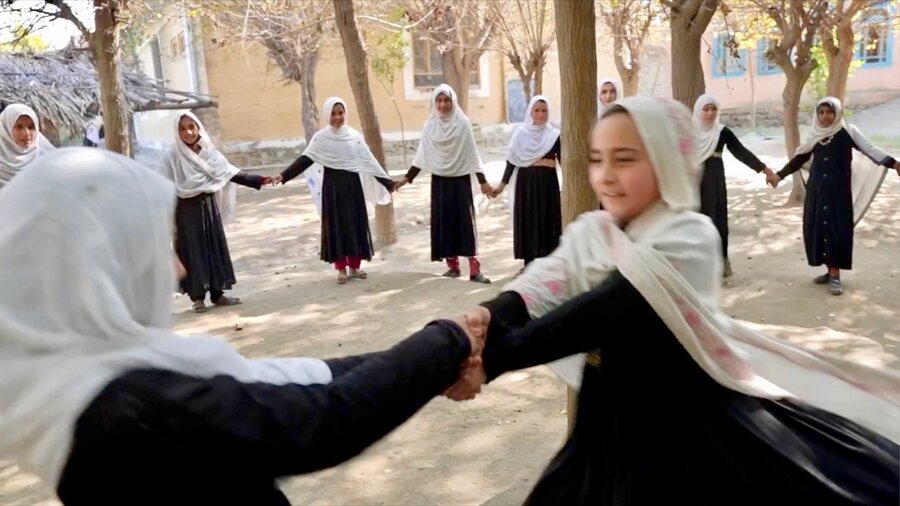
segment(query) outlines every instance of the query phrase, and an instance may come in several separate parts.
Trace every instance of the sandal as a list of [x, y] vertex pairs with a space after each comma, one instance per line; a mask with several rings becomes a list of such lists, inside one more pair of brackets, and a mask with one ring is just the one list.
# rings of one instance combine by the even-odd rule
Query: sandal
[[830, 274], [826, 273], [822, 275], [815, 278], [814, 277], [813, 283], [819, 285], [828, 284], [832, 278]]
[[235, 297], [229, 297], [224, 295], [212, 303], [217, 306], [230, 306], [242, 304], [241, 298]]
[[479, 274], [470, 276], [470, 281], [478, 283], [487, 284], [491, 284], [491, 280], [490, 279], [485, 277], [483, 274], [479, 273]]
[[839, 277], [831, 277], [829, 283], [829, 290], [832, 295], [838, 296], [843, 293], [843, 289], [841, 281]]
[[449, 269], [449, 270], [445, 272], [442, 276], [442, 277], [453, 278], [459, 278], [461, 275], [461, 271], [458, 269]]
[[206, 313], [208, 310], [206, 305], [205, 304], [204, 300], [198, 300], [193, 302], [193, 311], [196, 313]]
[[349, 278], [348, 277], [347, 273], [343, 272], [340, 272], [337, 277], [336, 279], [336, 283], [341, 285], [347, 283]]
[[349, 274], [349, 278], [354, 279], [358, 279], [362, 280], [367, 279], [368, 276], [366, 272], [360, 269], [351, 269]]

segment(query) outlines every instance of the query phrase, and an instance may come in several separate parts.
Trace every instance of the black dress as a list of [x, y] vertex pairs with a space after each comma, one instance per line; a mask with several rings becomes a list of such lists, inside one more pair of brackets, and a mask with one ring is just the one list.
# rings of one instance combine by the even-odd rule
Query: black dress
[[728, 258], [728, 225], [726, 181], [722, 156], [724, 147], [727, 146], [729, 151], [741, 162], [758, 173], [765, 169], [765, 164], [759, 160], [756, 156], [743, 146], [732, 131], [728, 127], [724, 127], [721, 132], [717, 146], [713, 154], [704, 161], [700, 189], [701, 205], [700, 212], [711, 218], [718, 231], [721, 238], [723, 258]]
[[[558, 247], [562, 230], [560, 188], [555, 167], [532, 166], [518, 168], [515, 192], [515, 204], [513, 220], [514, 228], [514, 258], [524, 260], [526, 264], [535, 259], [548, 255]], [[558, 139], [550, 151], [542, 159], [560, 160], [560, 139]], [[502, 183], [508, 184], [516, 167], [507, 161]]]
[[[860, 150], [846, 129], [841, 129], [838, 133], [816, 144], [810, 153], [794, 156], [778, 174], [783, 179], [797, 171], [812, 157], [813, 159], [807, 184], [803, 216], [803, 230], [807, 259], [810, 266], [825, 265], [840, 269], [852, 269], [854, 219], [851, 183], [852, 149]], [[893, 158], [888, 157], [875, 162], [890, 167], [896, 162]]]
[[[431, 181], [431, 215], [430, 219], [431, 235], [431, 257], [432, 261], [461, 256], [472, 257], [477, 256], [477, 236], [471, 176], [445, 177], [432, 174]], [[406, 175], [407, 180], [411, 183], [419, 173], [421, 169], [412, 165]], [[479, 183], [484, 184], [487, 178], [479, 171], [476, 176]]]
[[[331, 264], [346, 257], [357, 257], [367, 260], [371, 260], [373, 249], [365, 198], [359, 174], [353, 172], [325, 167], [322, 185], [322, 205], [320, 259]], [[299, 175], [315, 162], [307, 156], [301, 156], [281, 173], [285, 183]], [[393, 183], [389, 178], [375, 178], [391, 192]]]
[[[225, 234], [215, 195], [211, 193], [202, 193], [192, 198], [178, 198], [176, 208], [176, 235], [175, 248], [180, 260], [187, 270], [187, 275], [180, 283], [181, 293], [186, 293], [194, 301], [204, 299], [208, 290], [214, 303], [224, 290], [229, 290], [236, 281]], [[231, 182], [259, 190], [262, 184], [262, 176], [239, 173], [232, 177]]]
[[490, 380], [505, 372], [546, 363], [579, 352], [589, 352], [579, 395], [575, 426], [565, 445], [552, 460], [528, 498], [527, 505], [764, 505], [897, 505], [900, 500], [900, 447], [887, 439], [845, 419], [797, 401], [760, 399], [729, 390], [715, 382], [695, 363], [639, 292], [616, 270], [600, 287], [570, 300], [542, 318], [530, 321], [520, 295], [508, 291], [486, 304], [492, 315], [483, 361]]
[[65, 506], [222, 505], [284, 506], [290, 504], [275, 483], [276, 478], [308, 473], [334, 466], [355, 456], [393, 430], [459, 378], [460, 365], [471, 353], [469, 340], [457, 325], [438, 320], [385, 352], [326, 361], [335, 379], [325, 385], [242, 383], [227, 375], [204, 379], [164, 370], [133, 370], [114, 380], [94, 399], [77, 420], [71, 449], [56, 490]]

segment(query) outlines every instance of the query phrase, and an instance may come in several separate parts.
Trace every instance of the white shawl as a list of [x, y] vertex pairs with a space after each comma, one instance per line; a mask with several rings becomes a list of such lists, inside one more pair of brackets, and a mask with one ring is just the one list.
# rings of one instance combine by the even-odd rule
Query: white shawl
[[[192, 112], [185, 112], [176, 117], [174, 123], [175, 141], [160, 161], [158, 171], [175, 184], [175, 189], [179, 198], [191, 198], [203, 193], [215, 193], [222, 223], [226, 224], [232, 221], [236, 207], [236, 187], [231, 181], [232, 177], [240, 172], [238, 168], [229, 163], [225, 156], [215, 148], [210, 137], [200, 121]], [[182, 117], [188, 117], [197, 124], [200, 135], [198, 142], [201, 149], [197, 154], [179, 137], [179, 124]]]
[[323, 361], [311, 359], [248, 360], [223, 340], [209, 336], [186, 338], [171, 331], [171, 294], [176, 283], [169, 242], [172, 234], [173, 184], [131, 159], [108, 151], [82, 147], [60, 149], [42, 158], [9, 184], [18, 191], [0, 191], [0, 283], [0, 436], [0, 460], [14, 460], [25, 470], [37, 474], [53, 491], [68, 456], [75, 424], [84, 409], [111, 380], [135, 368], [157, 368], [205, 378], [225, 374], [244, 382], [293, 383], [306, 384], [330, 382], [332, 373]]
[[[27, 165], [43, 154], [55, 149], [40, 132], [39, 121], [37, 115], [34, 110], [23, 104], [17, 103], [8, 105], [0, 115], [0, 161], [0, 189], [4, 186]], [[35, 141], [28, 148], [23, 148], [16, 143], [13, 136], [13, 127], [20, 116], [28, 116], [34, 122], [36, 133]]]
[[[599, 81], [597, 91], [598, 109], [598, 119], [606, 109], [622, 100], [624, 97], [622, 93], [622, 85], [616, 78], [604, 78]], [[609, 104], [604, 104], [600, 98], [600, 93], [602, 89], [603, 85], [609, 83], [616, 89], [616, 100], [615, 100]]]
[[[549, 123], [549, 101], [544, 95], [536, 95], [531, 100], [528, 106], [523, 124], [518, 127], [511, 138], [508, 147], [507, 160], [516, 167], [510, 180], [507, 200], [510, 213], [514, 215], [515, 200], [518, 169], [522, 167], [530, 167], [551, 150], [560, 136], [560, 131]], [[543, 101], [548, 107], [548, 121], [542, 125], [535, 125], [532, 116], [533, 108], [538, 101]]]
[[[342, 104], [345, 111], [345, 123], [338, 130], [328, 125], [315, 133], [303, 154], [315, 162], [319, 167], [311, 167], [307, 170], [319, 171], [323, 167], [351, 172], [358, 174], [367, 200], [370, 204], [387, 205], [391, 200], [391, 194], [375, 178], [390, 178], [389, 174], [376, 159], [360, 133], [346, 124], [346, 119], [350, 112], [346, 104], [340, 97], [330, 97], [325, 101], [322, 111], [327, 121], [335, 105]], [[321, 192], [321, 180], [311, 184], [308, 176], [307, 181], [314, 196], [318, 198], [317, 210], [320, 214]]]
[[[482, 162], [474, 136], [470, 121], [458, 104], [456, 93], [448, 84], [441, 84], [433, 90], [430, 115], [424, 126], [421, 140], [413, 161], [414, 166], [442, 177], [456, 177], [474, 174], [482, 170]], [[452, 100], [452, 112], [443, 118], [437, 109], [436, 100], [441, 93]]]
[[[701, 164], [713, 155], [720, 139], [721, 133], [724, 127], [720, 120], [720, 113], [718, 112], [719, 104], [718, 100], [712, 95], [708, 94], [704, 94], [699, 97], [695, 103], [693, 109], [693, 122], [697, 132], [697, 160]], [[705, 106], [710, 104], [715, 105], [717, 109], [716, 117], [711, 125], [706, 125], [701, 116], [702, 111]]]
[[[727, 316], [719, 306], [722, 262], [717, 232], [708, 218], [689, 210], [674, 208], [665, 201], [672, 184], [660, 187], [663, 198], [622, 229], [606, 211], [587, 212], [566, 229], [559, 248], [548, 257], [535, 260], [522, 275], [503, 288], [521, 293], [531, 317], [538, 318], [570, 299], [599, 285], [614, 270], [618, 270], [645, 298], [697, 364], [720, 385], [745, 394], [765, 398], [793, 397], [852, 420], [900, 443], [900, 373], [877, 370], [796, 346], [754, 331]], [[657, 175], [668, 173], [665, 179], [683, 185], [685, 192], [696, 185], [692, 130], [689, 111], [683, 106], [668, 100], [631, 97], [619, 103], [630, 112], [646, 145]], [[552, 367], [568, 383], [578, 389], [585, 363], [583, 354], [556, 362]], [[646, 133], [656, 129], [669, 130], [669, 135], [653, 138]], [[615, 336], [622, 339], [640, 336]]]
[[[880, 188], [889, 168], [880, 165], [889, 155], [865, 138], [856, 126], [845, 123], [843, 116], [843, 109], [840, 100], [834, 97], [825, 97], [818, 102], [813, 113], [812, 130], [810, 138], [795, 151], [795, 156], [812, 152], [817, 144], [835, 135], [843, 129], [849, 134], [864, 157], [854, 152], [851, 167], [851, 190], [854, 214], [854, 226], [863, 218]], [[819, 106], [826, 103], [831, 105], [835, 112], [835, 121], [828, 127], [824, 127], [819, 123], [817, 113]], [[812, 158], [803, 168], [808, 171], [812, 164]]]

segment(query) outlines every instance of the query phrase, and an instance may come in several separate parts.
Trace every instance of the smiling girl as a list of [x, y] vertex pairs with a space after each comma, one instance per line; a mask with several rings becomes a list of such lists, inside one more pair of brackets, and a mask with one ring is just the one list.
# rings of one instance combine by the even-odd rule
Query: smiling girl
[[38, 157], [54, 149], [43, 137], [40, 131], [38, 117], [34, 110], [23, 104], [10, 104], [0, 114], [0, 157], [0, 188], [4, 187], [19, 172]]

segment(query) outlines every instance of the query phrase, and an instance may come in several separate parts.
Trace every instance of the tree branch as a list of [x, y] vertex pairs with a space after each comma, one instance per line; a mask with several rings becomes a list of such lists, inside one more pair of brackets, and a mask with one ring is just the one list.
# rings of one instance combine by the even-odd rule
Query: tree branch
[[65, 19], [73, 23], [82, 34], [87, 41], [90, 41], [93, 34], [87, 28], [75, 15], [66, 0], [45, 0], [47, 4], [55, 6], [59, 10], [58, 17]]

